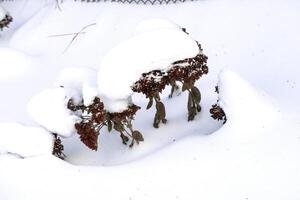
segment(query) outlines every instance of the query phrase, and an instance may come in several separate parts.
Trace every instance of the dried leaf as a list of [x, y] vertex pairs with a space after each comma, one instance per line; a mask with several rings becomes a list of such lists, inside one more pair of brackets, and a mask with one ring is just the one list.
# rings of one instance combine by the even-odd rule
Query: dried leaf
[[121, 132], [120, 136], [124, 145], [126, 145], [129, 140], [129, 138], [125, 135], [122, 133]]
[[112, 123], [109, 119], [107, 123], [108, 131], [111, 132], [112, 128]]
[[193, 107], [189, 112], [188, 121], [190, 121], [194, 120], [195, 117], [197, 113], [197, 111], [195, 107]]
[[158, 113], [156, 113], [154, 119], [153, 125], [155, 128], [159, 128], [159, 124], [160, 120], [159, 119], [160, 117]]
[[198, 103], [197, 105], [197, 111], [200, 112], [201, 112], [201, 108], [202, 109], [200, 105]]
[[165, 118], [166, 116], [165, 107], [163, 103], [161, 102], [157, 102], [156, 104], [156, 108], [159, 115], [159, 120], [161, 120]]
[[135, 139], [134, 141], [134, 138], [129, 146], [131, 149], [133, 147]]
[[188, 89], [188, 85], [185, 83], [183, 83], [182, 88], [182, 92], [183, 92]]
[[188, 102], [187, 107], [189, 112], [190, 112], [193, 106], [193, 102], [191, 93], [189, 93], [188, 100]]
[[119, 123], [114, 123], [114, 129], [119, 132], [123, 132], [125, 130], [123, 124]]
[[135, 140], [141, 142], [139, 141], [144, 141], [143, 135], [138, 131], [136, 129], [134, 132], [133, 130], [132, 136], [134, 139]]
[[151, 108], [153, 104], [153, 99], [154, 98], [150, 97], [149, 102], [146, 108], [147, 110]]
[[191, 91], [195, 101], [197, 102], [195, 103], [200, 103], [201, 99], [201, 94], [198, 88], [194, 86], [194, 87], [191, 88]]

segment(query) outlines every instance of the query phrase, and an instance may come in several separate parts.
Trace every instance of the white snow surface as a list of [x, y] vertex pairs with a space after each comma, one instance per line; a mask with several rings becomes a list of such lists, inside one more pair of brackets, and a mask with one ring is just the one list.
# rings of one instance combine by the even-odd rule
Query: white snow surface
[[153, 19], [148, 19], [143, 21], [139, 23], [135, 29], [135, 35], [145, 33], [151, 31], [156, 31], [162, 29], [170, 29], [181, 30], [180, 26], [169, 20], [167, 20], [163, 18], [151, 18]]
[[62, 88], [54, 88], [52, 89], [47, 89], [41, 92], [35, 96], [31, 99], [28, 105], [28, 111], [30, 115], [34, 121], [48, 130], [61, 136], [66, 137], [70, 137], [75, 131], [74, 124], [79, 120], [77, 116], [73, 114], [67, 107], [67, 104], [70, 98], [74, 96], [74, 91], [68, 89]]
[[29, 70], [29, 68], [32, 63], [32, 59], [28, 56], [21, 52], [8, 48], [1, 48], [0, 46], [0, 59], [1, 63], [0, 68], [1, 73], [0, 74], [0, 80], [7, 80], [15, 78], [17, 78], [24, 73]]
[[98, 86], [100, 95], [107, 99], [104, 103], [107, 109], [112, 112], [119, 112], [126, 109], [128, 105], [127, 101], [133, 93], [131, 87], [140, 78], [143, 73], [158, 69], [159, 70], [166, 70], [172, 63], [176, 61], [194, 57], [199, 53], [198, 43], [180, 29], [164, 29], [155, 27], [158, 29], [145, 32], [137, 35], [121, 43], [108, 52], [108, 53], [103, 59], [99, 68], [98, 77]]
[[54, 140], [52, 135], [44, 129], [42, 128], [25, 126], [20, 124], [14, 123], [0, 123], [0, 154], [7, 153], [23, 157], [27, 157], [38, 156], [52, 153], [53, 144]]
[[5, 9], [0, 5], [0, 21], [4, 19], [6, 14], [7, 13]]
[[[97, 67], [109, 50], [132, 36], [137, 25], [145, 19], [165, 18], [174, 22], [185, 28], [193, 38], [199, 41], [208, 57], [209, 74], [196, 82], [202, 94], [202, 111], [193, 122], [187, 122], [186, 104], [187, 98], [185, 93], [172, 99], [167, 99], [168, 91], [162, 94], [162, 99], [166, 106], [168, 123], [157, 129], [151, 127], [155, 109], [145, 110], [147, 102], [142, 95], [132, 95], [133, 101], [142, 108], [137, 114], [134, 127], [143, 133], [145, 141], [131, 149], [122, 144], [116, 132], [107, 133], [104, 128], [99, 137], [99, 150], [95, 152], [88, 149], [79, 141], [77, 133], [63, 140], [65, 147], [66, 161], [62, 161], [51, 155], [36, 156], [20, 160], [16, 153], [0, 154], [0, 199], [10, 200], [71, 199], [137, 199], [141, 200], [154, 199], [183, 199], [236, 200], [247, 199], [251, 200], [282, 199], [296, 200], [300, 199], [299, 187], [300, 183], [300, 141], [299, 137], [300, 123], [299, 118], [300, 106], [299, 62], [300, 30], [299, 25], [300, 11], [300, 0], [225, 0], [197, 1], [171, 5], [128, 5], [107, 2], [95, 3], [82, 3], [64, 0], [59, 10], [54, 0], [43, 0], [37, 1], [20, 0], [1, 2], [14, 18], [14, 23], [7, 29], [0, 33], [0, 46], [21, 51], [34, 61], [25, 72], [11, 78], [0, 80], [1, 103], [0, 108], [0, 122], [14, 121], [33, 126], [33, 122], [26, 112], [26, 107], [30, 98], [44, 89], [52, 86], [63, 67]], [[209, 108], [218, 99], [213, 87], [217, 84], [219, 71], [223, 71], [219, 77], [220, 102], [227, 114], [228, 120], [224, 126], [209, 117]], [[97, 23], [83, 31], [66, 51], [66, 48], [75, 35], [52, 36], [77, 32], [87, 25]], [[1, 67], [1, 74], [10, 69]], [[28, 149], [24, 143], [20, 148]], [[5, 142], [6, 146], [12, 147], [9, 142]], [[43, 143], [35, 139], [33, 143]]]
[[57, 80], [56, 80], [54, 85], [57, 87], [63, 86], [66, 90], [76, 91], [72, 97], [76, 102], [80, 101], [83, 97], [84, 104], [86, 105], [90, 105], [95, 97], [98, 95], [97, 82], [97, 71], [91, 68], [84, 67], [80, 67], [76, 68], [66, 68], [61, 71], [58, 76]]

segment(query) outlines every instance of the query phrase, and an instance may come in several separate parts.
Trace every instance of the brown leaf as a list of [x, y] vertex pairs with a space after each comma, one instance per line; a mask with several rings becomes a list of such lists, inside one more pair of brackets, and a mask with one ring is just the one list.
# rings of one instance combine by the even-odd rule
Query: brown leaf
[[133, 130], [132, 136], [134, 139], [135, 140], [141, 142], [139, 141], [144, 141], [143, 135], [138, 131], [136, 129], [134, 132]]

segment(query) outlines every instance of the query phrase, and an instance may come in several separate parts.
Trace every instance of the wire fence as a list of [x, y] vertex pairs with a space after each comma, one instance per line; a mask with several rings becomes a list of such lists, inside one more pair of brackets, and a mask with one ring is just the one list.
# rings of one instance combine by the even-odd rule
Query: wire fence
[[[196, 0], [73, 0], [76, 2], [89, 3], [106, 2], [114, 2], [128, 4], [142, 4], [147, 5], [164, 4], [170, 4], [181, 3], [193, 1], [198, 1]], [[9, 1], [19, 1], [17, 0], [0, 0], [0, 2]], [[57, 3], [61, 3], [63, 1], [61, 0], [56, 0]]]
[[159, 4], [169, 4], [182, 3], [190, 1], [196, 1], [194, 0], [76, 0], [74, 1], [81, 2], [89, 2], [93, 3], [98, 2], [114, 2], [132, 4], [146, 4], [150, 5]]

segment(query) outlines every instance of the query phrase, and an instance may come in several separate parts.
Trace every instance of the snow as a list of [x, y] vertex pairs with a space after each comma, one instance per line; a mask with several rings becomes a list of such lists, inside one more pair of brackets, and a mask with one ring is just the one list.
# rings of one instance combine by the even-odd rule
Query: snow
[[107, 99], [104, 103], [107, 109], [112, 112], [119, 112], [126, 109], [128, 105], [127, 101], [133, 93], [131, 87], [141, 77], [142, 73], [148, 72], [154, 70], [166, 70], [172, 63], [176, 61], [194, 57], [199, 53], [199, 49], [197, 43], [188, 35], [181, 30], [177, 29], [164, 29], [160, 28], [156, 30], [147, 31], [142, 34], [137, 35], [121, 43], [108, 52], [108, 53], [103, 59], [100, 65], [98, 73], [98, 86], [100, 95]]
[[[71, 165], [50, 156], [43, 156], [22, 160], [14, 159], [10, 157], [1, 157], [0, 174], [2, 183], [0, 193], [5, 199], [24, 199], [24, 195], [29, 199], [54, 199], [59, 194], [60, 198], [83, 199], [81, 198], [97, 199], [99, 195], [111, 199], [194, 199], [198, 197], [209, 199], [266, 199], [270, 198], [276, 200], [287, 199], [298, 199], [299, 195], [298, 187], [300, 178], [299, 169], [300, 165], [298, 156], [299, 146], [298, 134], [293, 123], [283, 116], [274, 119], [272, 124], [259, 128], [248, 125], [247, 130], [233, 119], [229, 119], [227, 124], [215, 134], [205, 136], [195, 133], [143, 158], [130, 163], [117, 166], [84, 167]], [[261, 93], [253, 93], [252, 86], [237, 75], [227, 71], [221, 74], [220, 85], [224, 85], [221, 90], [226, 91], [220, 97], [224, 102], [228, 102], [228, 108], [235, 108], [241, 106], [234, 104], [231, 100], [239, 101], [241, 92], [251, 97], [243, 103], [251, 104], [252, 97], [258, 97]], [[238, 113], [232, 112], [232, 115], [241, 114], [240, 118], [245, 119], [247, 113]], [[232, 83], [243, 86], [235, 88], [226, 88]], [[66, 185], [71, 188], [73, 192], [66, 192]], [[267, 101], [262, 98], [262, 102], [256, 101], [263, 104]], [[44, 169], [51, 169], [46, 174]], [[119, 192], [114, 192], [117, 187]], [[284, 132], [287, 128], [288, 124], [288, 132]], [[227, 77], [234, 77], [228, 80]], [[30, 185], [27, 180], [31, 180]]]
[[6, 13], [7, 13], [5, 9], [0, 5], [0, 21], [4, 19], [6, 15]]
[[[264, 92], [254, 88], [249, 83], [245, 82], [242, 78], [232, 71], [228, 70], [223, 70], [219, 76], [219, 81], [218, 85], [219, 89], [220, 97], [219, 96], [220, 105], [224, 110], [226, 114], [227, 119], [237, 121], [238, 121], [240, 125], [242, 121], [251, 121], [255, 120], [257, 122], [252, 125], [260, 124], [258, 123], [262, 122], [266, 123], [269, 119], [270, 120], [278, 114], [274, 108], [275, 104], [268, 95]], [[244, 115], [247, 118], [242, 119], [239, 117]], [[257, 115], [258, 110], [260, 114]], [[236, 98], [237, 95], [240, 98]]]
[[55, 133], [64, 137], [70, 137], [75, 131], [74, 124], [79, 120], [78, 117], [71, 113], [71, 111], [67, 109], [67, 104], [69, 100], [72, 96], [75, 96], [73, 91], [62, 88], [54, 88], [52, 89], [47, 89], [38, 94], [31, 99], [28, 105], [28, 111], [33, 120], [45, 128], [53, 133]]
[[66, 90], [70, 89], [71, 90], [75, 90], [77, 95], [71, 97], [73, 98], [73, 99], [81, 101], [81, 97], [80, 94], [82, 94], [82, 97], [84, 101], [84, 104], [87, 105], [91, 104], [94, 98], [98, 95], [97, 84], [97, 74], [96, 70], [89, 68], [77, 67], [79, 68], [66, 68], [62, 70], [59, 74], [57, 79], [54, 84], [54, 86], [58, 87], [63, 86]]
[[90, 105], [92, 104], [94, 99], [98, 96], [98, 88], [96, 87], [91, 86], [88, 84], [83, 84], [82, 91], [82, 97], [84, 105]]
[[[186, 103], [188, 96], [184, 93], [171, 99], [167, 99], [168, 91], [162, 94], [162, 100], [166, 106], [168, 123], [157, 129], [152, 128], [152, 124], [155, 108], [145, 111], [147, 102], [143, 96], [134, 94], [131, 101], [142, 107], [134, 121], [134, 127], [143, 133], [145, 141], [131, 149], [122, 144], [118, 134], [113, 131], [109, 134], [104, 128], [99, 137], [99, 150], [95, 152], [89, 150], [79, 141], [77, 133], [63, 140], [67, 160], [63, 161], [51, 155], [47, 145], [43, 145], [45, 152], [27, 157], [13, 149], [13, 145], [2, 137], [4, 132], [0, 132], [0, 144], [6, 144], [4, 152], [12, 152], [0, 155], [0, 199], [10, 200], [69, 199], [182, 199], [238, 200], [243, 199], [262, 200], [266, 199], [279, 200], [285, 199], [294, 200], [300, 199], [299, 187], [300, 183], [300, 138], [299, 103], [300, 99], [299, 70], [299, 14], [300, 2], [296, 0], [275, 0], [271, 3], [267, 0], [231, 0], [197, 1], [171, 5], [157, 5], [151, 6], [119, 4], [106, 2], [94, 3], [82, 3], [64, 0], [59, 11], [54, 0], [34, 1], [20, 0], [1, 2], [15, 19], [10, 28], [1, 33], [0, 47], [21, 51], [34, 62], [24, 73], [16, 70], [11, 78], [2, 78], [0, 85], [1, 98], [0, 111], [0, 122], [19, 122], [27, 127], [38, 126], [26, 113], [26, 106], [30, 98], [46, 88], [52, 87], [60, 71], [65, 67], [98, 67], [106, 53], [120, 43], [135, 35], [135, 29], [140, 22], [146, 19], [165, 18], [174, 22], [185, 28], [193, 38], [199, 41], [208, 57], [209, 74], [196, 82], [202, 95], [201, 105], [203, 109], [193, 122], [187, 122]], [[218, 97], [229, 119], [224, 126], [209, 117], [209, 107], [216, 102]], [[48, 37], [52, 35], [78, 32], [82, 27], [93, 23], [97, 23], [78, 36], [66, 52], [65, 49], [75, 35]], [[82, 89], [90, 98], [93, 94], [94, 86], [83, 84]], [[79, 93], [69, 88], [65, 92], [70, 97]], [[20, 144], [23, 139], [19, 136], [13, 136], [15, 144]], [[213, 90], [218, 81], [220, 93], [219, 98]], [[35, 145], [27, 145], [17, 147], [26, 151]], [[11, 69], [0, 66], [2, 75]], [[60, 105], [65, 104], [63, 95], [59, 95]], [[39, 145], [41, 140], [33, 139], [29, 141]], [[13, 135], [21, 132], [15, 130]], [[53, 112], [47, 111], [43, 115]]]
[[172, 22], [172, 21], [161, 18], [151, 18], [153, 19], [148, 19], [143, 21], [138, 24], [135, 30], [135, 35], [145, 33], [151, 31], [156, 31], [162, 29], [172, 29], [179, 30], [180, 28], [180, 26]]
[[23, 157], [27, 157], [38, 156], [52, 153], [53, 141], [54, 143], [53, 137], [50, 133], [43, 129], [42, 128], [25, 126], [20, 124], [14, 123], [0, 123], [0, 155], [7, 153]]
[[1, 62], [0, 69], [1, 73], [0, 74], [0, 80], [7, 80], [15, 78], [17, 78], [28, 70], [29, 70], [30, 66], [32, 63], [32, 59], [21, 52], [8, 48], [1, 48], [0, 46], [0, 58]]

